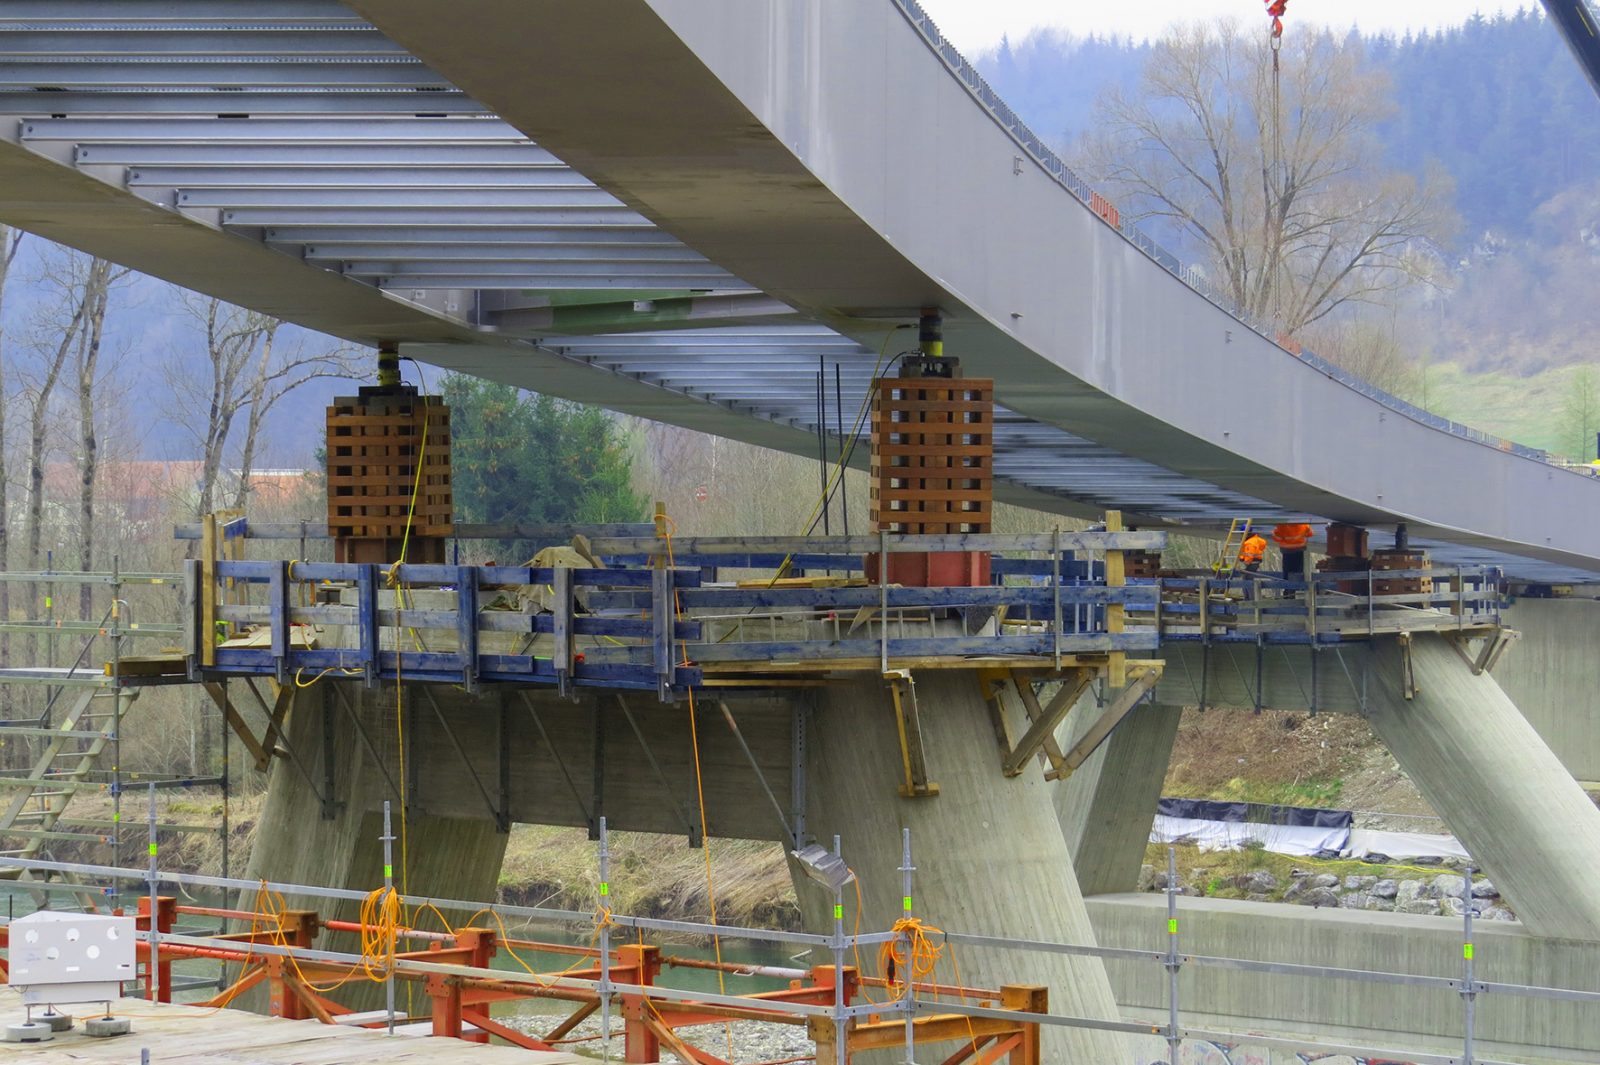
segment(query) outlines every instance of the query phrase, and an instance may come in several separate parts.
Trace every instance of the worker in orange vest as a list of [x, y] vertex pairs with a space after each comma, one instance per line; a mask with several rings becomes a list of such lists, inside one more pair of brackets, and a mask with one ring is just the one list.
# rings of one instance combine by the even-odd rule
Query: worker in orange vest
[[1312, 533], [1311, 525], [1302, 523], [1284, 523], [1276, 526], [1272, 532], [1272, 539], [1280, 551], [1283, 563], [1283, 575], [1286, 580], [1303, 580], [1305, 576], [1305, 556], [1306, 546]]
[[1238, 566], [1246, 572], [1253, 573], [1258, 572], [1266, 551], [1267, 541], [1252, 528], [1247, 530], [1247, 534], [1240, 547], [1238, 558]]

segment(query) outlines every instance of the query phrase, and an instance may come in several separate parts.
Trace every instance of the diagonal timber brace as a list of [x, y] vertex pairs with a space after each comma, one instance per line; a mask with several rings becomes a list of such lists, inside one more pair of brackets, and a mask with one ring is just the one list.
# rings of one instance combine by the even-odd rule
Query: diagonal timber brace
[[202, 684], [203, 689], [223, 714], [227, 724], [234, 732], [249, 752], [258, 771], [265, 772], [270, 764], [271, 754], [255, 735], [225, 692], [223, 685], [218, 682], [208, 681]]
[[1474, 676], [1491, 672], [1510, 645], [1520, 638], [1521, 632], [1512, 629], [1496, 628], [1483, 637], [1483, 641], [1476, 653], [1472, 652], [1469, 635], [1446, 632], [1445, 637], [1457, 654], [1467, 664]]
[[1029, 761], [1042, 750], [1050, 764], [1051, 772], [1058, 772], [1064, 767], [1063, 756], [1054, 736], [1062, 721], [1093, 681], [1096, 672], [1083, 668], [1064, 681], [1047, 706], [1041, 707], [1031, 681], [1013, 673], [1011, 678], [1030, 723], [1028, 729], [1016, 744], [1002, 754], [1002, 770], [1007, 777], [1018, 776]]
[[1161, 675], [1161, 669], [1154, 666], [1130, 667], [1128, 682], [1074, 747], [1065, 753], [1063, 770], [1051, 770], [1046, 773], [1047, 779], [1065, 779], [1085, 762], [1110, 736], [1117, 727], [1155, 686]]
[[915, 692], [915, 686], [909, 669], [899, 669], [886, 672], [883, 677], [889, 685], [901, 750], [903, 777], [899, 790], [902, 797], [931, 797], [939, 794], [939, 785], [928, 779], [926, 756]]

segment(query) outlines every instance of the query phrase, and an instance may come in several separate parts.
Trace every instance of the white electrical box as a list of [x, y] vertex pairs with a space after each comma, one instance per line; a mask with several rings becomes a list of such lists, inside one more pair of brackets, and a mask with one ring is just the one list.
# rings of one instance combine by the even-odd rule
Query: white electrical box
[[21, 990], [25, 1005], [107, 1002], [121, 997], [121, 982], [135, 980], [135, 920], [129, 917], [42, 911], [13, 920], [9, 925], [10, 983]]

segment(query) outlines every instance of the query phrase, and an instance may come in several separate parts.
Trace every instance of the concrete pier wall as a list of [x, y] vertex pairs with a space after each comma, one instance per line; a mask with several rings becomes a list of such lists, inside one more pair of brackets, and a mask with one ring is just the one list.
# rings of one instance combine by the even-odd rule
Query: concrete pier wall
[[[1135, 889], [1181, 715], [1181, 707], [1146, 702], [1133, 710], [1104, 743], [1071, 777], [1053, 786], [1052, 796], [1082, 893], [1087, 896]], [[1086, 696], [1070, 714], [1061, 735], [1063, 750], [1076, 743], [1095, 721], [1101, 710], [1092, 696]]]
[[[916, 869], [913, 890], [916, 914], [932, 925], [987, 934], [1079, 943], [1094, 939], [1047, 783], [1037, 771], [1006, 779], [998, 769], [995, 737], [975, 674], [965, 671], [931, 671], [918, 677], [917, 693], [932, 780], [941, 786], [937, 798], [900, 798], [900, 754], [889, 694], [878, 680], [834, 685], [820, 691], [809, 738], [808, 829], [819, 841], [842, 835], [843, 855], [860, 879], [864, 929], [887, 928], [901, 915], [901, 828], [911, 827]], [[1101, 963], [1094, 959], [962, 948], [958, 959], [962, 980], [982, 986], [1036, 984], [1048, 987], [1051, 1012], [1107, 1019], [1116, 1018], [1116, 1006]], [[1100, 1031], [1053, 1029], [1045, 1034], [1045, 1061], [1128, 1062], [1133, 1050], [1122, 1036]], [[802, 879], [796, 882], [802, 909], [813, 930], [832, 931], [831, 900], [820, 887]], [[853, 889], [845, 904], [852, 927], [856, 908]], [[954, 968], [946, 962], [939, 978], [954, 979]]]
[[[364, 890], [381, 886], [383, 879], [381, 847], [383, 800], [391, 799], [394, 831], [399, 835], [401, 804], [372, 759], [363, 751], [354, 724], [331, 687], [318, 686], [298, 692], [287, 723], [287, 742], [299, 760], [275, 759], [247, 875], [276, 881]], [[406, 823], [410, 891], [471, 899], [492, 897], [506, 842], [492, 821], [413, 806]], [[331, 905], [327, 900], [290, 898], [288, 905], [327, 912]], [[329, 792], [324, 758], [332, 756], [333, 788]], [[397, 882], [401, 874], [400, 840], [394, 843]], [[332, 752], [324, 752], [324, 738], [332, 734]], [[325, 809], [324, 796], [332, 799], [332, 811]]]
[[[1461, 977], [1463, 929], [1458, 919], [1187, 897], [1178, 902], [1183, 953], [1455, 978]], [[1186, 1019], [1196, 1014], [1232, 1019], [1232, 1026], [1350, 1040], [1350, 1029], [1368, 1029], [1379, 1048], [1427, 1046], [1398, 1037], [1456, 1041], [1462, 1036], [1462, 1002], [1454, 991], [1316, 977], [1248, 973], [1189, 965], [1180, 977], [1179, 1002]], [[1511, 1050], [1527, 1050], [1539, 1061], [1600, 1062], [1600, 1005], [1486, 994], [1477, 999], [1477, 1035], [1484, 1042]], [[1480, 922], [1473, 927], [1477, 980], [1600, 992], [1600, 943], [1540, 938], [1516, 922]], [[1145, 950], [1166, 950], [1166, 901], [1161, 894], [1100, 895], [1086, 901], [1097, 934], [1103, 946]], [[1168, 974], [1154, 962], [1112, 961], [1106, 964], [1118, 1001], [1131, 1016], [1165, 1015]]]
[[1493, 672], [1496, 680], [1576, 779], [1587, 782], [1600, 782], [1600, 652], [1600, 602], [1584, 599], [1521, 599], [1505, 612], [1506, 624], [1521, 633], [1521, 638], [1507, 650]]

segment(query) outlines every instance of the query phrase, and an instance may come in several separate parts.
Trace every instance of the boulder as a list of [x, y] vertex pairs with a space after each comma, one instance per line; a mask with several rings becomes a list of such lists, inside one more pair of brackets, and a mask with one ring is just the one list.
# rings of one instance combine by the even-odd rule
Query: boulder
[[1328, 887], [1313, 887], [1302, 892], [1297, 900], [1299, 904], [1319, 908], [1337, 908], [1340, 904], [1340, 896]]
[[1340, 883], [1339, 877], [1333, 874], [1322, 873], [1307, 877], [1304, 882], [1308, 889], [1336, 889]]
[[1495, 899], [1500, 897], [1499, 891], [1489, 879], [1480, 879], [1473, 884], [1472, 891], [1472, 897], [1481, 899], [1486, 898]]
[[1417, 901], [1425, 897], [1425, 884], [1419, 880], [1407, 879], [1400, 881], [1395, 897], [1397, 906], [1402, 906], [1408, 903]]
[[1397, 880], [1387, 878], [1376, 881], [1370, 889], [1370, 894], [1380, 899], [1391, 900], [1395, 899], [1398, 893], [1400, 885]]
[[1449, 874], [1442, 874], [1433, 878], [1428, 887], [1427, 894], [1433, 898], [1453, 898], [1460, 899], [1465, 897], [1467, 889], [1465, 880], [1462, 876]]
[[1249, 893], [1266, 895], [1278, 890], [1279, 882], [1276, 876], [1266, 870], [1256, 870], [1244, 875], [1241, 879], [1239, 886]]
[[1427, 915], [1439, 915], [1439, 903], [1435, 900], [1419, 897], [1396, 903], [1395, 912], [1408, 914]]

